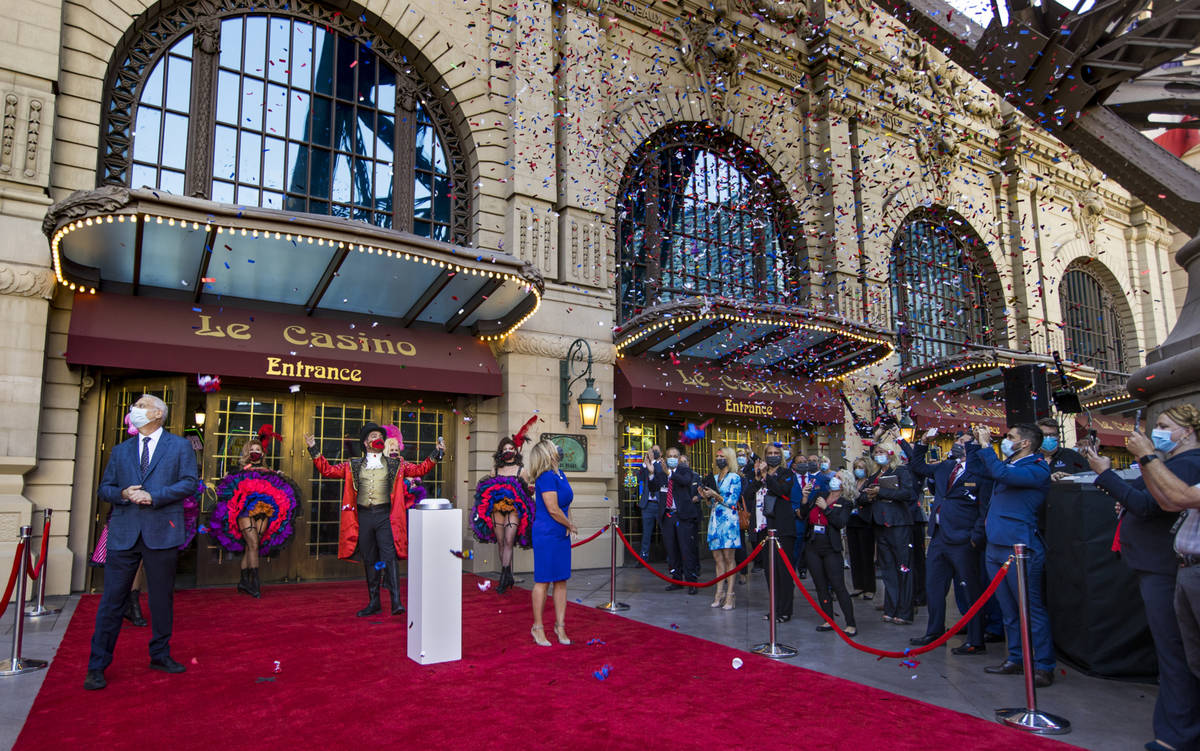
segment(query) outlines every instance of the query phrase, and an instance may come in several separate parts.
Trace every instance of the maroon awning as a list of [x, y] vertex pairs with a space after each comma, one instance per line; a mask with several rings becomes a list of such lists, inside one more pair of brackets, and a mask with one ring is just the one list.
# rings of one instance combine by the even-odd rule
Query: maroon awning
[[909, 401], [910, 412], [918, 428], [922, 430], [935, 427], [947, 431], [967, 428], [978, 424], [1000, 429], [1001, 433], [1008, 428], [1005, 409], [1003, 402], [987, 402], [960, 392], [955, 394], [923, 395]]
[[[1091, 429], [1095, 430], [1101, 445], [1124, 448], [1126, 439], [1129, 434], [1134, 428], [1133, 421], [1125, 418], [1108, 415], [1093, 414], [1091, 421]], [[1077, 435], [1081, 439], [1087, 435], [1088, 427], [1088, 419], [1086, 415], [1078, 415], [1076, 419]]]
[[629, 357], [618, 360], [615, 380], [616, 408], [647, 408], [713, 415], [727, 415], [753, 418], [804, 421], [819, 423], [841, 423], [844, 419], [844, 408], [836, 393], [823, 385], [762, 368], [739, 366], [715, 367], [711, 361], [678, 358], [674, 360]]
[[70, 323], [66, 359], [71, 364], [268, 379], [297, 383], [316, 383], [496, 396], [502, 392], [499, 366], [487, 344], [471, 337], [381, 325], [366, 318], [346, 319], [317, 318], [112, 294], [76, 295]]

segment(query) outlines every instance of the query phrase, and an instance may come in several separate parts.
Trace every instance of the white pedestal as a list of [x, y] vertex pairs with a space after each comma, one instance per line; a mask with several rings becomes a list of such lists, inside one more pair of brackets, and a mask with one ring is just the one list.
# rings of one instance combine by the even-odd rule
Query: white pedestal
[[408, 617], [411, 625], [408, 629], [407, 652], [409, 658], [423, 665], [460, 660], [462, 649], [462, 563], [450, 552], [462, 548], [462, 510], [457, 508], [423, 509], [418, 506], [409, 511]]

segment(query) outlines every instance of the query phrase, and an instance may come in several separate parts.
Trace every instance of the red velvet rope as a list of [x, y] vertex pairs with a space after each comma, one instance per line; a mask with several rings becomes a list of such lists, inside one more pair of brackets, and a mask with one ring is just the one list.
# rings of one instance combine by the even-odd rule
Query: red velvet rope
[[611, 523], [609, 523], [587, 538], [571, 544], [571, 548], [575, 548], [594, 540], [597, 538], [611, 527]]
[[27, 559], [28, 563], [27, 569], [30, 580], [37, 580], [43, 571], [45, 566], [50, 527], [50, 519], [47, 520], [43, 527], [41, 543], [38, 564], [34, 566], [31, 558], [28, 558], [31, 554], [31, 549], [26, 550]]
[[[23, 539], [18, 545], [15, 553], [9, 580], [4, 593], [3, 598], [0, 602], [0, 619], [6, 612], [9, 601], [12, 596], [19, 570], [19, 565], [22, 556], [25, 552], [26, 543]], [[23, 603], [18, 603], [19, 607], [23, 606]]]
[[1006, 575], [1013, 560], [1012, 555], [996, 574], [986, 590], [961, 619], [947, 630], [937, 639], [926, 646], [907, 649], [903, 651], [894, 651], [880, 650], [862, 645], [854, 641], [826, 614], [801, 582], [790, 560], [782, 551], [777, 551], [796, 585], [812, 607], [838, 634], [845, 642], [855, 649], [875, 655], [880, 658], [905, 658], [929, 652], [942, 646], [951, 638], [978, 613], [999, 587]]
[[766, 543], [764, 539], [747, 557], [743, 562], [724, 574], [719, 576], [708, 582], [702, 583], [682, 581], [661, 574], [642, 558], [634, 549], [624, 535], [622, 530], [617, 527], [617, 532], [628, 551], [644, 566], [653, 574], [659, 578], [672, 584], [701, 588], [709, 587], [737, 573], [747, 566], [761, 551]]

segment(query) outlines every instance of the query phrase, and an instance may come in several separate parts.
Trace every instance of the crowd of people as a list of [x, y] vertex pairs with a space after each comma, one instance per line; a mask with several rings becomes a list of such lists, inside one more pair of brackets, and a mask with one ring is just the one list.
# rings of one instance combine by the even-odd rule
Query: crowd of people
[[[781, 551], [802, 577], [811, 576], [812, 589], [825, 615], [834, 620], [836, 599], [847, 635], [857, 635], [854, 600], [872, 601], [886, 624], [912, 625], [918, 606], [928, 609], [924, 634], [909, 640], [913, 646], [926, 646], [945, 636], [946, 602], [952, 591], [959, 612], [965, 615], [1009, 560], [1017, 543], [1026, 546], [1027, 592], [1035, 686], [1048, 687], [1055, 681], [1056, 659], [1045, 595], [1045, 505], [1052, 483], [1091, 470], [1095, 485], [1115, 498], [1118, 523], [1114, 549], [1137, 577], [1158, 661], [1160, 687], [1153, 720], [1155, 738], [1145, 746], [1152, 751], [1200, 748], [1200, 442], [1200, 410], [1185, 403], [1162, 412], [1148, 437], [1134, 431], [1127, 445], [1143, 471], [1140, 479], [1124, 479], [1090, 441], [1075, 450], [1063, 446], [1055, 419], [1012, 425], [996, 444], [988, 426], [956, 431], [947, 457], [936, 461], [929, 456], [940, 431], [932, 428], [913, 445], [899, 438], [894, 430], [877, 433], [864, 454], [837, 468], [823, 454], [803, 455], [782, 443], [767, 443], [760, 456], [750, 445], [718, 446], [712, 458], [713, 473], [704, 476], [690, 469], [686, 448], [653, 446], [638, 471], [642, 520], [641, 558], [648, 558], [654, 529], [662, 531], [670, 576], [684, 583], [665, 587], [696, 594], [699, 575], [699, 527], [706, 505], [709, 518], [707, 541], [719, 576], [731, 570], [773, 529]], [[967, 625], [965, 642], [950, 651], [959, 656], [986, 655], [988, 643], [1008, 643], [1003, 662], [983, 668], [988, 674], [1018, 674], [1024, 672], [1016, 576], [1003, 576], [994, 596]], [[793, 617], [794, 585], [780, 557], [775, 555], [769, 564], [775, 568], [774, 614], [780, 624]], [[734, 579], [717, 586], [713, 607], [734, 608]], [[845, 585], [844, 568], [849, 568], [853, 592]], [[876, 595], [876, 579], [884, 583], [882, 597]], [[816, 630], [833, 630], [825, 621]]]
[[[802, 455], [784, 444], [714, 446], [710, 474], [690, 468], [686, 446], [652, 446], [640, 464], [641, 558], [648, 558], [654, 529], [661, 530], [673, 590], [698, 594], [700, 524], [708, 514], [706, 539], [719, 577], [731, 573], [772, 530], [780, 553], [754, 561], [775, 580], [773, 615], [780, 624], [793, 617], [794, 588], [788, 565], [809, 577], [826, 618], [815, 628], [830, 632], [839, 608], [847, 636], [858, 635], [854, 599], [873, 603], [886, 624], [911, 625], [920, 606], [928, 608], [924, 634], [909, 641], [925, 647], [946, 635], [946, 602], [951, 592], [964, 615], [999, 574], [1018, 543], [1027, 550], [1026, 579], [1035, 685], [1052, 686], [1056, 660], [1045, 596], [1044, 510], [1052, 482], [1091, 469], [1095, 485], [1115, 499], [1118, 522], [1113, 547], [1137, 578], [1156, 652], [1160, 684], [1149, 751], [1200, 748], [1200, 409], [1184, 403], [1161, 412], [1148, 436], [1135, 431], [1126, 439], [1141, 476], [1121, 476], [1090, 441], [1073, 450], [1063, 447], [1054, 419], [1011, 425], [997, 446], [988, 426], [956, 431], [945, 459], [931, 457], [936, 428], [911, 445], [891, 429], [878, 432], [863, 454], [838, 467], [823, 454]], [[150, 668], [174, 674], [185, 670], [169, 653], [176, 555], [196, 528], [185, 523], [184, 502], [198, 491], [197, 465], [190, 443], [162, 430], [167, 408], [161, 400], [145, 394], [129, 411], [133, 437], [115, 448], [100, 483], [99, 497], [112, 506], [104, 544], [105, 588], [97, 614], [85, 689], [103, 689], [122, 621], [136, 605], [135, 575], [145, 572], [153, 624]], [[578, 530], [568, 515], [574, 492], [559, 465], [563, 450], [544, 437], [532, 446], [528, 468], [521, 453], [529, 424], [498, 443], [492, 473], [477, 483], [471, 526], [479, 542], [499, 544], [501, 595], [510, 590], [514, 546], [533, 548], [532, 637], [537, 645], [550, 646], [543, 623], [546, 599], [552, 597], [556, 640], [566, 646], [566, 586], [571, 574], [571, 538]], [[390, 590], [392, 615], [403, 614], [396, 567], [408, 548], [406, 516], [414, 498], [409, 483], [426, 474], [443, 455], [443, 442], [419, 465], [398, 457], [399, 438], [371, 422], [361, 428], [362, 456], [335, 465], [325, 460], [312, 436], [304, 437], [318, 473], [344, 481], [338, 556], [363, 563], [369, 600], [359, 617], [381, 612], [380, 585]], [[295, 484], [263, 466], [270, 429], [247, 439], [210, 533], [228, 536], [242, 554], [240, 590], [259, 597], [258, 560], [285, 539]], [[966, 641], [950, 651], [962, 656], [987, 654], [987, 643], [1007, 642], [1005, 659], [984, 672], [1011, 675], [1024, 672], [1016, 576], [1004, 576], [991, 599], [966, 627]], [[733, 611], [744, 573], [717, 583], [711, 607]], [[853, 592], [844, 580], [849, 567]]]

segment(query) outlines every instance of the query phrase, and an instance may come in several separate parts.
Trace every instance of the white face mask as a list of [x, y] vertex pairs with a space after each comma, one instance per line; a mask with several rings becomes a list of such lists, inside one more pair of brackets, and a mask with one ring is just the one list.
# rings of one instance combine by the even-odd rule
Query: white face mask
[[873, 457], [876, 464], [880, 466], [886, 465], [888, 461], [888, 456], [885, 454], [880, 454]]
[[129, 420], [130, 424], [139, 429], [145, 426], [151, 421], [148, 415], [147, 409], [142, 407], [132, 406], [129, 411]]
[[842, 482], [839, 478], [835, 477], [830, 480], [829, 485], [829, 489], [834, 492], [842, 490]]

